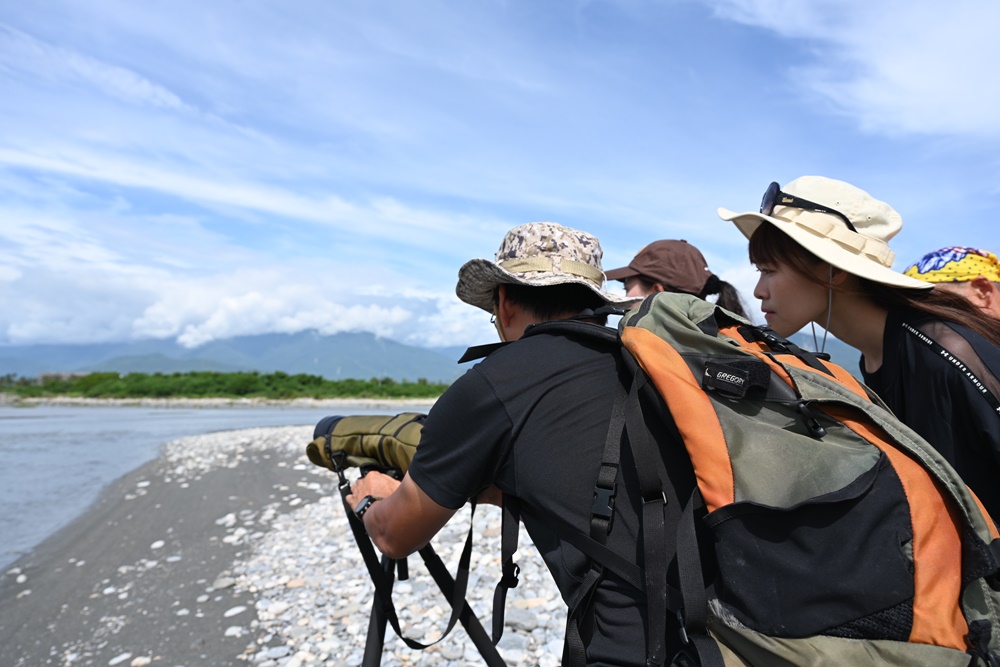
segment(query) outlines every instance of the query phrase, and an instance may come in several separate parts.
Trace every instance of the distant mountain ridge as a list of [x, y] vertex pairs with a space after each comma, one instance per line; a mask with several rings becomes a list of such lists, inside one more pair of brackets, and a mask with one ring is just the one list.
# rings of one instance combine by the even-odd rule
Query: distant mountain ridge
[[265, 334], [217, 340], [195, 348], [186, 348], [171, 340], [149, 340], [127, 343], [110, 343], [75, 345], [46, 345], [0, 346], [0, 375], [11, 374], [33, 378], [43, 373], [91, 372], [98, 371], [164, 373], [195, 371], [237, 372], [242, 371], [301, 373], [316, 375], [331, 379], [358, 379], [385, 378], [414, 381], [422, 378], [434, 382], [451, 382], [466, 370], [457, 364], [458, 354], [450, 347], [443, 351], [406, 345], [368, 333], [341, 333], [325, 336], [314, 330], [292, 334]]
[[[407, 345], [367, 333], [342, 333], [325, 336], [313, 330], [293, 334], [265, 334], [217, 340], [193, 349], [186, 348], [171, 340], [148, 340], [129, 343], [109, 343], [78, 345], [50, 345], [0, 346], [0, 375], [12, 374], [27, 377], [35, 377], [43, 373], [111, 371], [122, 373], [167, 373], [197, 371], [239, 372], [245, 371], [300, 373], [317, 375], [330, 379], [355, 379], [388, 378], [414, 381], [422, 378], [434, 382], [452, 382], [472, 364], [456, 364], [465, 347], [453, 347], [433, 349]], [[827, 339], [826, 349], [834, 361], [859, 378], [859, 352], [833, 337]], [[801, 332], [792, 336], [793, 341], [805, 349], [813, 349], [812, 336]]]

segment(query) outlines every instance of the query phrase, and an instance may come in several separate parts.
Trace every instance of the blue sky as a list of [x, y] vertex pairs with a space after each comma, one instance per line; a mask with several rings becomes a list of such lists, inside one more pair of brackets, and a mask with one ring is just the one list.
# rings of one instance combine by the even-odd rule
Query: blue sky
[[816, 173], [853, 182], [901, 211], [905, 228], [892, 242], [898, 269], [940, 245], [975, 245], [1000, 252], [996, 214], [1000, 209], [1000, 3], [956, 0], [946, 6], [921, 0], [684, 0], [218, 1], [53, 0], [0, 6], [0, 344], [88, 342], [170, 338], [190, 346], [233, 335], [318, 329], [326, 333], [365, 330], [417, 345], [467, 345], [496, 337], [486, 315], [453, 297], [457, 270], [467, 258], [492, 257], [506, 229], [525, 222], [552, 220], [596, 234], [604, 246], [606, 269], [622, 266], [647, 242], [661, 238], [685, 238], [703, 250], [713, 271], [740, 287], [749, 302], [755, 277], [742, 235], [716, 216], [716, 207], [753, 211], [768, 183]]

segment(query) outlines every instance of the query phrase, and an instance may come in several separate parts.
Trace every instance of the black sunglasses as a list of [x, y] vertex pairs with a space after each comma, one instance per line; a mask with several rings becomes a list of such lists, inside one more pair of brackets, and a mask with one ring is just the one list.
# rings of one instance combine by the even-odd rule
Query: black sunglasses
[[760, 212], [765, 215], [772, 215], [775, 205], [788, 206], [808, 210], [836, 215], [842, 219], [851, 231], [857, 233], [857, 230], [850, 220], [843, 213], [831, 208], [782, 192], [777, 182], [772, 182], [765, 192], [761, 203]]

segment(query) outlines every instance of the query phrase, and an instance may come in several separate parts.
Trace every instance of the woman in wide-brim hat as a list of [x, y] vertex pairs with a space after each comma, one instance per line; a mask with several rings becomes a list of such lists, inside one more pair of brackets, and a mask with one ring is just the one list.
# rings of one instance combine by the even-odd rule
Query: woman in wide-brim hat
[[902, 228], [902, 217], [890, 206], [849, 183], [823, 177], [802, 176], [783, 187], [773, 182], [767, 189], [759, 212], [737, 213], [719, 208], [719, 216], [733, 223], [750, 240], [749, 257], [761, 273], [753, 295], [760, 299], [767, 323], [780, 335], [789, 336], [808, 324], [817, 324], [862, 353], [860, 364], [864, 380], [902, 420], [938, 449], [976, 492], [995, 520], [1000, 519], [1000, 337], [996, 322], [964, 298], [892, 270], [894, 255], [887, 242]]

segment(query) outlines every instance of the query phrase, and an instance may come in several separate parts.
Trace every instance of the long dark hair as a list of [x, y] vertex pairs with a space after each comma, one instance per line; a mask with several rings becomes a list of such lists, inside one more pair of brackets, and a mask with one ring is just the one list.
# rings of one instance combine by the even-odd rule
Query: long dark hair
[[715, 304], [744, 318], [749, 320], [751, 319], [746, 310], [741, 298], [739, 291], [731, 284], [718, 278], [715, 274], [711, 274], [707, 281], [701, 293], [696, 296], [705, 300], [709, 294], [719, 294]]
[[[915, 314], [924, 315], [966, 326], [996, 346], [1000, 348], [1000, 329], [996, 319], [986, 313], [962, 296], [947, 290], [932, 289], [926, 290], [894, 287], [859, 277], [860, 293], [888, 311], [904, 314]], [[791, 237], [765, 222], [759, 226], [750, 239], [749, 250], [750, 261], [755, 264], [785, 264], [808, 280], [826, 287], [831, 287], [816, 275], [815, 267], [823, 261], [796, 242]], [[838, 291], [844, 290], [835, 286], [831, 288]]]
[[[739, 292], [733, 285], [718, 278], [715, 274], [711, 274], [701, 292], [693, 295], [704, 300], [710, 295], [717, 294], [716, 305], [736, 314], [745, 319], [752, 320], [748, 314]], [[666, 291], [688, 293], [644, 275], [640, 274], [637, 277], [649, 292], [657, 284], [661, 285]]]

